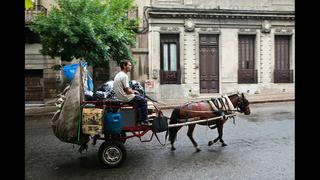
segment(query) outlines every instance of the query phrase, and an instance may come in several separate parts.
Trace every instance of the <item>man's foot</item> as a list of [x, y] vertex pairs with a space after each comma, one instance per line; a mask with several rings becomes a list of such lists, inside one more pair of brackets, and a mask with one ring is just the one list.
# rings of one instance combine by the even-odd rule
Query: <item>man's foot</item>
[[146, 121], [143, 121], [142, 120], [141, 125], [147, 126], [151, 126], [152, 124], [150, 122]]
[[97, 140], [100, 136], [101, 135], [96, 135], [93, 137], [92, 144], [92, 145], [96, 145]]

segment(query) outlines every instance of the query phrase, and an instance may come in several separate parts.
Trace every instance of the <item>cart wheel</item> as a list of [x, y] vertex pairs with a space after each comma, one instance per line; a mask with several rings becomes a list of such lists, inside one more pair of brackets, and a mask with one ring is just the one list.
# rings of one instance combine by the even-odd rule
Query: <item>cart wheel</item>
[[111, 140], [103, 142], [99, 148], [99, 160], [102, 165], [109, 168], [118, 167], [125, 161], [126, 157], [126, 150], [124, 146], [120, 141]]

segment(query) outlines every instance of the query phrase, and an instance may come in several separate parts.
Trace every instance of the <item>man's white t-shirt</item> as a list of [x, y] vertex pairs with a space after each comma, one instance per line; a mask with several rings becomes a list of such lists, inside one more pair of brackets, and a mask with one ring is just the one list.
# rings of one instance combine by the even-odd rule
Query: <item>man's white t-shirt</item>
[[117, 74], [116, 75], [114, 79], [113, 88], [113, 89], [118, 99], [124, 101], [124, 102], [128, 102], [132, 100], [133, 99], [135, 95], [133, 94], [125, 94], [127, 93], [123, 90], [127, 87], [129, 87], [129, 79], [126, 73], [122, 71], [121, 71]]

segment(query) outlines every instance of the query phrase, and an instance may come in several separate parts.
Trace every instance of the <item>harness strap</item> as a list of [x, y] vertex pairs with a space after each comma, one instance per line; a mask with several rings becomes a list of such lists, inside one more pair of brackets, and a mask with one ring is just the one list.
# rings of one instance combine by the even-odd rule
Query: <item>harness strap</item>
[[228, 96], [225, 95], [224, 98], [226, 99], [229, 109], [232, 110], [234, 109], [234, 107], [231, 101]]
[[211, 99], [216, 107], [218, 108], [216, 109], [221, 109], [222, 108], [221, 104], [218, 99], [214, 98], [215, 99]]
[[223, 98], [218, 98], [218, 102], [219, 101], [221, 105], [221, 109], [223, 110], [227, 110], [227, 109], [224, 102]]
[[208, 101], [208, 102], [213, 110], [214, 111], [218, 111], [217, 107], [215, 106], [211, 100]]
[[160, 145], [165, 146], [166, 144], [168, 134], [168, 130], [167, 129], [165, 137], [165, 141], [164, 144], [160, 142], [162, 141], [159, 140], [159, 136], [158, 138], [157, 133], [153, 132], [152, 137], [151, 135], [151, 139], [154, 134], [156, 138]]

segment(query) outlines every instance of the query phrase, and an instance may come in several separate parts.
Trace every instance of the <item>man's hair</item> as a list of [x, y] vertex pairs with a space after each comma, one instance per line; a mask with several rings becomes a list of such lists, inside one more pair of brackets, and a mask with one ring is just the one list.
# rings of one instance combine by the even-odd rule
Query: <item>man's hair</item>
[[127, 67], [127, 64], [131, 61], [127, 60], [124, 60], [120, 62], [120, 67], [122, 71], [126, 65]]

